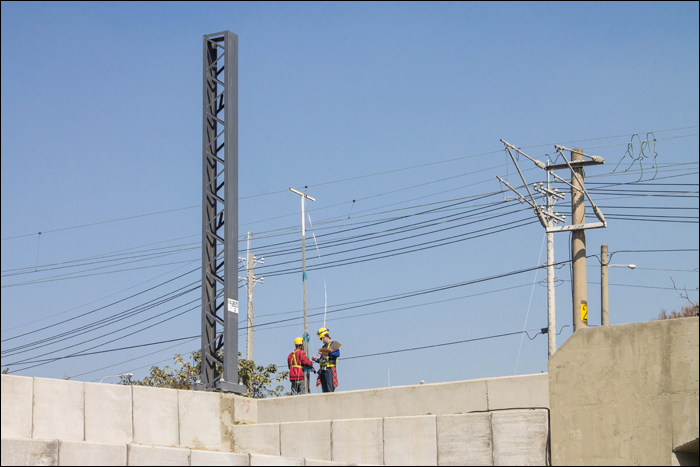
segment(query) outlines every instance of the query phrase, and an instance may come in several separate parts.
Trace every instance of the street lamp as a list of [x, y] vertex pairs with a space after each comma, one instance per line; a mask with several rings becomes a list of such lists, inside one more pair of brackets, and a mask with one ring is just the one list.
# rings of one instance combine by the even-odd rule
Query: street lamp
[[632, 264], [626, 265], [608, 264], [609, 259], [608, 256], [608, 245], [601, 245], [601, 325], [605, 326], [609, 325], [609, 304], [608, 281], [608, 267], [625, 267], [631, 269], [635, 269], [636, 265]]
[[101, 384], [105, 379], [109, 378], [125, 376], [131, 377], [134, 375], [131, 373], [127, 373], [125, 374], [121, 374], [109, 376], [107, 376], [101, 379], [100, 382]]

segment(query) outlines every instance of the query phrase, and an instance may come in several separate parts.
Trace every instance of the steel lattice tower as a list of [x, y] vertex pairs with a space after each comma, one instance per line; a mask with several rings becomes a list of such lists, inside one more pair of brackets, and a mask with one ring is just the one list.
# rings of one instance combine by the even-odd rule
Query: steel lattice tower
[[[202, 271], [201, 372], [199, 390], [219, 390], [245, 394], [245, 387], [238, 384], [238, 148], [238, 36], [228, 31], [203, 36], [203, 120]], [[223, 348], [223, 361], [217, 357], [217, 352]], [[217, 366], [223, 369], [223, 373], [217, 376]]]

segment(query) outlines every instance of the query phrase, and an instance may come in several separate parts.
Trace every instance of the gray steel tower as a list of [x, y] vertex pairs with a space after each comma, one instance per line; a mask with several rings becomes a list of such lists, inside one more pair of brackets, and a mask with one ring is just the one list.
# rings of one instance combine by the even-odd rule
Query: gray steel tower
[[[203, 190], [202, 261], [201, 382], [195, 388], [201, 390], [219, 390], [245, 394], [245, 387], [238, 384], [238, 165], [238, 36], [228, 31], [205, 35], [203, 39]], [[217, 353], [223, 346], [223, 362], [217, 357]], [[216, 365], [223, 369], [223, 373], [217, 376]]]

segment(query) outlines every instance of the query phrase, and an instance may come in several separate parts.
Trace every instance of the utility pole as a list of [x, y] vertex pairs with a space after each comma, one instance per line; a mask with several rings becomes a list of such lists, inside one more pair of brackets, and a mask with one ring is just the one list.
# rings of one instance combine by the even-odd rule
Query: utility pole
[[[310, 358], [309, 343], [307, 312], [307, 302], [306, 281], [307, 277], [306, 270], [305, 241], [305, 199], [310, 199], [312, 202], [316, 200], [305, 193], [300, 192], [290, 187], [289, 190], [301, 196], [301, 208], [302, 230], [302, 264], [303, 300], [304, 324], [304, 334], [303, 338], [304, 342], [303, 346], [303, 350], [308, 358]], [[305, 372], [305, 394], [310, 394], [310, 376], [309, 372]]]
[[[536, 161], [505, 141], [501, 140], [505, 144], [507, 152], [511, 157], [530, 196], [530, 200], [521, 195], [505, 181], [498, 177], [499, 180], [518, 195], [518, 200], [522, 203], [527, 202], [533, 209], [546, 231], [547, 239], [547, 270], [548, 308], [548, 358], [551, 358], [556, 349], [555, 291], [554, 286], [555, 281], [554, 260], [554, 247], [553, 228], [555, 224], [565, 222], [566, 217], [554, 212], [554, 204], [565, 197], [558, 189], [552, 190], [550, 184], [549, 161], [547, 166], [540, 161]], [[533, 189], [539, 193], [545, 195], [547, 200], [547, 206], [538, 206], [528, 187], [516, 161], [512, 154], [511, 149], [516, 151], [534, 162], [538, 167], [547, 170], [547, 184], [545, 189], [543, 182], [533, 184]]]
[[601, 325], [605, 326], [609, 325], [609, 305], [608, 298], [609, 300], [608, 291], [608, 246], [602, 243], [601, 248]]
[[253, 292], [255, 283], [264, 283], [264, 277], [256, 279], [254, 275], [254, 268], [255, 264], [264, 264], [264, 258], [257, 260], [255, 256], [251, 254], [250, 244], [253, 233], [248, 231], [247, 244], [247, 254], [246, 258], [238, 258], [246, 263], [247, 277], [238, 277], [247, 283], [248, 300], [247, 315], [247, 339], [246, 360], [253, 361]]
[[[546, 230], [547, 240], [547, 283], [548, 297], [547, 301], [548, 305], [548, 358], [552, 357], [556, 350], [556, 329], [555, 306], [555, 291], [554, 248], [554, 233], [551, 229], [557, 221], [558, 213], [554, 214], [554, 205], [557, 200], [562, 200], [566, 197], [557, 189], [553, 191], [550, 184], [550, 172], [547, 171], [547, 189], [539, 191], [547, 196], [547, 217], [548, 225]], [[564, 215], [562, 221], [566, 220]], [[549, 167], [549, 160], [547, 164]]]
[[[553, 232], [547, 231], [547, 281], [548, 297], [547, 301], [548, 305], [548, 359], [550, 359], [556, 350], [556, 330], [554, 280], [554, 237]], [[551, 217], [553, 214], [553, 201], [551, 192], [549, 171], [547, 173], [547, 198], [548, 228], [553, 226], [553, 221]]]
[[553, 230], [551, 230], [557, 222], [564, 222], [566, 217], [554, 212], [554, 205], [556, 201], [565, 199], [565, 195], [559, 192], [559, 189], [552, 190], [550, 183], [550, 174], [547, 170], [547, 182], [545, 188], [542, 183], [533, 185], [534, 190], [546, 196], [547, 202], [546, 211], [544, 211], [547, 221], [546, 236], [547, 234], [547, 287], [548, 297], [547, 301], [548, 307], [548, 358], [551, 358], [556, 350], [556, 333], [555, 300], [554, 241]]
[[[585, 154], [578, 148], [571, 150], [555, 144], [556, 153], [563, 159], [564, 164], [546, 164], [529, 156], [516, 147], [501, 139], [507, 153], [511, 158], [527, 191], [528, 197], [522, 195], [506, 181], [497, 176], [498, 180], [517, 195], [517, 200], [530, 205], [547, 233], [548, 254], [547, 265], [548, 300], [548, 353], [550, 358], [556, 350], [555, 302], [554, 297], [554, 267], [553, 232], [572, 231], [572, 261], [574, 270], [573, 289], [574, 319], [575, 330], [587, 326], [586, 269], [585, 246], [585, 229], [604, 228], [608, 226], [602, 213], [585, 189], [583, 181], [583, 166], [605, 164], [604, 158]], [[517, 152], [547, 172], [547, 187], [541, 182], [533, 184], [533, 189], [547, 197], [547, 206], [538, 206], [536, 201], [512, 152]], [[572, 225], [554, 226], [558, 223], [565, 223], [566, 217], [552, 211], [555, 201], [565, 197], [558, 189], [551, 191], [550, 176], [572, 188]], [[599, 222], [585, 224], [585, 207], [584, 202], [587, 197]], [[569, 169], [572, 177], [571, 183], [553, 172], [560, 169]], [[571, 152], [571, 163], [563, 154], [564, 150]], [[584, 156], [590, 159], [584, 161]]]
[[[585, 228], [572, 231], [571, 247], [572, 251], [572, 272], [573, 294], [573, 316], [574, 332], [588, 327], [587, 294], [586, 257], [586, 249]], [[577, 166], [572, 169], [571, 185], [572, 203], [572, 225], [585, 224], [585, 198], [583, 193], [584, 187], [583, 177], [584, 179], [583, 167]], [[571, 152], [571, 162], [583, 161], [583, 151], [579, 148], [574, 148]]]
[[609, 294], [608, 271], [609, 268], [620, 267], [625, 267], [634, 270], [637, 266], [634, 264], [628, 264], [624, 265], [614, 264], [609, 264], [611, 258], [614, 253], [608, 255], [608, 245], [603, 244], [601, 247], [601, 325], [605, 326], [609, 325]]

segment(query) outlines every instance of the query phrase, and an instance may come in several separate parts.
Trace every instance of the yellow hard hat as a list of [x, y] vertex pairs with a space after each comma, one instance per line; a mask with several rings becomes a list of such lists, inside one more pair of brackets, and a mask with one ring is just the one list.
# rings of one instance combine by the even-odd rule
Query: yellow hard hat
[[296, 345], [294, 346], [303, 345], [303, 339], [302, 337], [298, 337], [294, 339], [294, 343]]
[[326, 328], [320, 328], [317, 333], [319, 339], [321, 339], [325, 336], [329, 334], [329, 330]]

